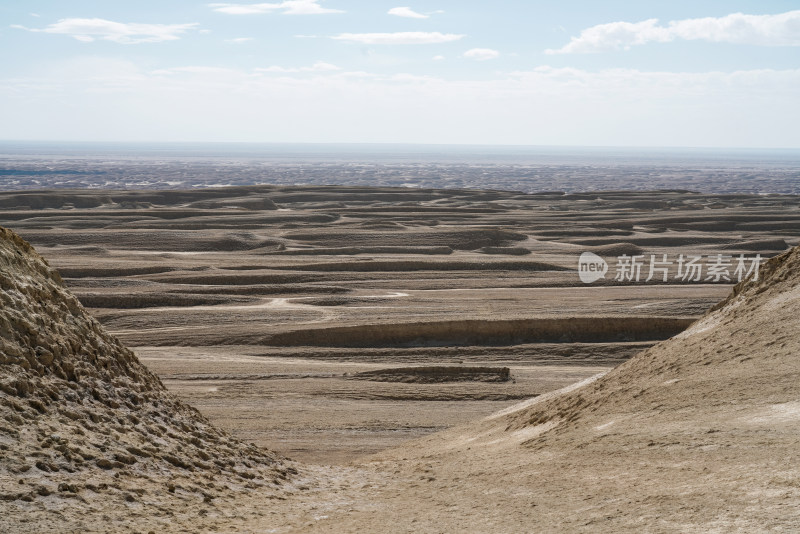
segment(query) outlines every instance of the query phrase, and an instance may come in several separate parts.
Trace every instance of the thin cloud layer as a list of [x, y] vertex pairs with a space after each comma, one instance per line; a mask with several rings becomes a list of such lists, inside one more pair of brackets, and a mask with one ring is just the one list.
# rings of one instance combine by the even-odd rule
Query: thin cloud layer
[[277, 3], [238, 4], [234, 3], [213, 3], [208, 5], [215, 11], [228, 14], [239, 15], [261, 14], [277, 12], [289, 15], [305, 15], [339, 13], [344, 13], [343, 10], [327, 8], [320, 5], [320, 0], [289, 0]]
[[709, 42], [743, 44], [762, 46], [800, 46], [800, 9], [775, 15], [752, 15], [737, 13], [717, 18], [711, 17], [687, 19], [670, 22], [666, 25], [660, 25], [657, 18], [634, 23], [622, 21], [597, 25], [583, 30], [579, 36], [571, 38], [571, 42], [559, 49], [547, 49], [546, 54], [588, 53], [615, 50], [626, 50], [632, 47], [653, 42], [663, 43], [678, 40], [701, 40]]
[[462, 34], [448, 34], [437, 32], [397, 32], [393, 33], [344, 33], [331, 37], [332, 39], [346, 41], [377, 45], [418, 44], [432, 44], [456, 41], [461, 39], [466, 36]]
[[463, 54], [463, 57], [479, 61], [484, 61], [494, 59], [500, 56], [500, 53], [496, 50], [485, 48], [474, 48], [467, 51]]
[[17, 25], [13, 27], [34, 32], [68, 35], [82, 42], [91, 42], [99, 39], [124, 44], [150, 43], [177, 40], [185, 33], [198, 27], [198, 23], [180, 24], [155, 24], [123, 23], [97, 18], [68, 18], [59, 21], [44, 28], [38, 29], [27, 28]]
[[320, 72], [330, 72], [339, 71], [342, 69], [335, 65], [325, 62], [319, 61], [308, 67], [292, 67], [272, 66], [253, 69], [257, 72], [282, 73]]
[[429, 16], [425, 14], [419, 13], [414, 11], [408, 7], [396, 7], [389, 10], [388, 13], [390, 15], [401, 17], [423, 19], [429, 18]]
[[[361, 72], [337, 71], [274, 75], [269, 72], [196, 66], [149, 72], [130, 62], [85, 58], [65, 64], [56, 74], [50, 67], [38, 77], [0, 78], [0, 99], [6, 103], [7, 119], [0, 124], [0, 135], [35, 138], [43, 135], [83, 139], [107, 135], [109, 120], [119, 125], [114, 140], [233, 140], [307, 142], [382, 142], [506, 144], [602, 144], [666, 146], [798, 146], [800, 113], [796, 105], [796, 89], [800, 83], [800, 70], [754, 70], [727, 72], [648, 72], [626, 69], [593, 71], [547, 67], [484, 79], [446, 79], [405, 74], [375, 75]], [[52, 98], [56, 91], [75, 104], [64, 107], [62, 98]], [[126, 105], [135, 94], [137, 106]]]

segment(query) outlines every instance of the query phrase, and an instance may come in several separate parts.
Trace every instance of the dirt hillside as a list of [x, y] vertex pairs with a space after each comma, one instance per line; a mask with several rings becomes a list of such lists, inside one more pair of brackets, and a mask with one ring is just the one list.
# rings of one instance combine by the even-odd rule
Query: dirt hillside
[[296, 470], [273, 454], [238, 441], [211, 426], [201, 414], [168, 393], [157, 377], [140, 364], [135, 355], [104, 330], [63, 286], [60, 277], [32, 247], [10, 231], [0, 228], [0, 469], [0, 532], [59, 532], [132, 527], [157, 530], [186, 521], [198, 528], [212, 528], [216, 521], [235, 513], [237, 495], [262, 492], [264, 498], [279, 495]]
[[683, 333], [650, 348], [605, 375], [523, 403], [481, 421], [430, 436], [376, 457], [370, 468], [392, 478], [363, 496], [362, 506], [334, 515], [316, 525], [319, 532], [387, 531], [396, 532], [736, 532], [797, 531], [800, 525], [800, 248], [795, 248], [763, 265], [759, 279], [737, 284], [733, 294]]

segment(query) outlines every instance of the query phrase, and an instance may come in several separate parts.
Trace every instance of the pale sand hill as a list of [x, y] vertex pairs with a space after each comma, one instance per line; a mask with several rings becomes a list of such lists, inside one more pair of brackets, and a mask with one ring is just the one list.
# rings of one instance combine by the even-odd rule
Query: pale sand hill
[[176, 528], [189, 522], [199, 530], [213, 529], [219, 520], [237, 514], [237, 499], [245, 494], [266, 499], [282, 496], [296, 470], [273, 454], [238, 441], [215, 428], [194, 409], [168, 393], [157, 377], [140, 364], [135, 355], [104, 330], [63, 286], [60, 276], [24, 241], [10, 231], [0, 228], [0, 441], [0, 532], [36, 532], [107, 531]]
[[427, 437], [376, 457], [368, 468], [384, 481], [355, 497], [356, 503], [315, 523], [313, 531], [336, 532], [732, 532], [798, 531], [800, 527], [800, 254], [800, 247], [771, 260], [762, 270], [760, 281], [739, 283], [733, 294], [684, 333], [650, 348], [604, 376], [528, 401], [481, 421]]

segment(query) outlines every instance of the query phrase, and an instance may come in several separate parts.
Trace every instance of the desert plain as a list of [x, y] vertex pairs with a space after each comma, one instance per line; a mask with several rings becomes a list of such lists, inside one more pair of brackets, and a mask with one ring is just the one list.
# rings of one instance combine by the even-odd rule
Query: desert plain
[[[503, 454], [546, 433], [556, 418], [530, 416], [559, 389], [592, 381], [660, 342], [678, 335], [729, 294], [737, 281], [736, 259], [771, 258], [800, 243], [800, 206], [795, 195], [703, 194], [683, 190], [526, 193], [484, 190], [275, 185], [163, 191], [51, 190], [0, 193], [0, 224], [17, 232], [44, 256], [91, 315], [153, 371], [168, 390], [232, 436], [295, 461], [301, 478], [288, 501], [269, 502], [274, 517], [211, 521], [202, 528], [265, 531], [456, 531], [472, 526], [475, 531], [525, 531], [526, 506], [545, 529], [560, 523], [564, 529], [637, 528], [630, 514], [589, 513], [582, 523], [580, 497], [570, 490], [569, 499], [554, 507], [531, 480], [491, 488], [492, 469], [502, 472]], [[582, 480], [578, 471], [598, 458], [573, 456], [569, 466], [556, 449], [544, 449], [528, 461], [559, 466], [570, 475], [555, 479], [555, 467], [541, 473], [549, 488], [586, 485], [586, 511], [613, 483], [627, 484], [625, 472], [604, 470], [602, 482]], [[684, 524], [664, 516], [674, 502], [648, 502], [638, 525], [690, 531], [713, 526], [704, 515], [698, 528], [688, 511]], [[604, 278], [586, 284], [579, 279], [578, 258], [586, 251], [603, 258], [610, 267]], [[486, 446], [463, 462], [475, 484], [451, 469], [442, 478], [436, 472], [461, 462], [449, 457], [470, 448], [471, 440]], [[699, 255], [705, 271], [695, 280], [685, 278], [679, 258]], [[726, 503], [711, 497], [723, 530], [752, 524], [750, 516], [740, 524], [719, 510]], [[616, 277], [621, 258], [640, 258], [642, 272]], [[711, 275], [708, 265], [720, 257], [731, 264], [722, 276]], [[660, 455], [647, 465], [656, 472], [680, 461]], [[133, 513], [123, 528], [160, 524]], [[468, 512], [502, 500], [514, 510]], [[572, 411], [592, 404], [583, 400], [558, 414], [569, 423]], [[628, 414], [624, 434], [643, 422]], [[669, 446], [667, 427], [654, 425], [667, 439], [649, 452]], [[580, 450], [579, 438], [567, 436], [570, 447]], [[394, 497], [392, 477], [405, 490]], [[457, 503], [435, 495], [463, 495]], [[664, 271], [647, 272], [656, 259]], [[497, 419], [513, 437], [503, 439]], [[402, 511], [411, 503], [421, 515]], [[628, 398], [624, 389], [613, 402]]]
[[[86, 191], [14, 192], [0, 195], [0, 224], [15, 230], [51, 262], [83, 305], [163, 380], [167, 387], [234, 435], [302, 461], [343, 463], [392, 445], [486, 415], [524, 399], [563, 387], [615, 366], [655, 342], [678, 333], [730, 291], [731, 281], [675, 280], [678, 255], [769, 257], [800, 241], [800, 212], [795, 196], [704, 195], [678, 191], [526, 194], [496, 191], [306, 186], [254, 186], [186, 191]], [[510, 368], [510, 381], [454, 376], [426, 383], [425, 377], [358, 376], [364, 372], [432, 366]], [[622, 254], [673, 261], [667, 284], [659, 274], [647, 283], [647, 261], [639, 280], [615, 281], [615, 265]], [[586, 285], [577, 276], [579, 255], [592, 250], [611, 264], [605, 279]]]

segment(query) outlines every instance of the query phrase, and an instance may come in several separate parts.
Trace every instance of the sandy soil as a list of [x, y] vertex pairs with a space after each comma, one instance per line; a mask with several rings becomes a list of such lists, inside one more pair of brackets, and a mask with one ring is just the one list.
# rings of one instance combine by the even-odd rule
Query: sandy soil
[[[57, 495], [37, 495], [29, 505], [13, 501], [14, 513], [31, 531], [95, 529], [79, 516], [82, 508], [123, 530], [367, 531], [438, 532], [767, 530], [796, 528], [796, 368], [786, 357], [797, 329], [796, 285], [739, 306], [756, 317], [728, 308], [676, 338], [626, 363], [633, 355], [678, 333], [731, 291], [731, 282], [684, 283], [670, 274], [670, 282], [626, 283], [607, 280], [584, 286], [576, 272], [578, 254], [589, 249], [613, 262], [616, 254], [774, 254], [800, 242], [800, 213], [794, 196], [696, 195], [686, 192], [561, 194], [312, 187], [251, 187], [208, 192], [80, 192], [81, 205], [64, 201], [63, 192], [35, 193], [36, 208], [24, 209], [25, 193], [15, 194], [15, 209], [0, 210], [0, 221], [31, 241], [61, 273], [69, 287], [106, 329], [132, 348], [172, 392], [235, 437], [299, 460], [282, 488], [235, 498], [220, 494], [211, 507], [191, 491], [181, 495], [183, 510], [170, 495], [121, 504], [89, 489], [72, 506]], [[351, 379], [357, 373], [430, 365], [509, 368], [512, 380], [417, 383]], [[579, 390], [570, 384], [609, 373]], [[574, 390], [549, 396], [567, 385]]]

